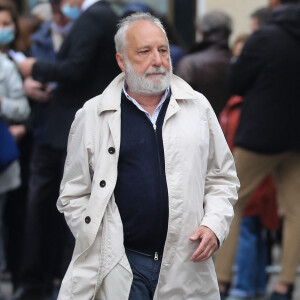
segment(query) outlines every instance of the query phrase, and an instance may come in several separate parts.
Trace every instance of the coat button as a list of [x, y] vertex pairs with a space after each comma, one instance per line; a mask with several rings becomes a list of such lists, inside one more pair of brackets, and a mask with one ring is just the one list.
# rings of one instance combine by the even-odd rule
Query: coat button
[[110, 147], [108, 150], [109, 154], [114, 154], [115, 152], [115, 148], [114, 147]]
[[91, 222], [91, 219], [88, 215], [85, 219], [85, 223], [88, 224]]
[[100, 182], [100, 187], [102, 187], [102, 188], [106, 186], [106, 182], [103, 180], [101, 181]]

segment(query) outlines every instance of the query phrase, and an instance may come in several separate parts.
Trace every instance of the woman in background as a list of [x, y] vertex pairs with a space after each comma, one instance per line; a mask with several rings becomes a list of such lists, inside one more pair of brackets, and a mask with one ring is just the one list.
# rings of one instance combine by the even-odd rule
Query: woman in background
[[[8, 56], [8, 51], [14, 46], [14, 42], [18, 34], [17, 15], [17, 11], [13, 2], [8, 0], [0, 0], [0, 122], [8, 126], [9, 131], [7, 135], [11, 134], [15, 141], [18, 141], [24, 133], [24, 126], [18, 124], [13, 126], [12, 123], [17, 123], [25, 120], [29, 116], [30, 110], [29, 104], [24, 92], [22, 79], [15, 64]], [[0, 171], [0, 271], [6, 270], [6, 260], [4, 251], [3, 228], [3, 210], [7, 192], [16, 188], [21, 184], [20, 175], [20, 167], [17, 159], [13, 159], [12, 161], [8, 161]], [[11, 151], [7, 148], [8, 144], [6, 140], [1, 142], [1, 151]]]

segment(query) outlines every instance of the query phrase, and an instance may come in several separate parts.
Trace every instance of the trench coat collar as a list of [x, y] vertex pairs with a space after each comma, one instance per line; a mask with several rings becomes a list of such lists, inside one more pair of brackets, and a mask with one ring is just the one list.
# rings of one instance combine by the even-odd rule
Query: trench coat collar
[[[120, 110], [121, 94], [125, 78], [125, 74], [121, 73], [114, 79], [104, 91], [98, 104], [97, 111], [99, 115], [105, 111], [116, 111]], [[177, 76], [173, 74], [170, 85], [172, 94], [175, 100], [196, 100], [197, 98], [196, 92], [192, 88], [192, 87], [183, 80]]]

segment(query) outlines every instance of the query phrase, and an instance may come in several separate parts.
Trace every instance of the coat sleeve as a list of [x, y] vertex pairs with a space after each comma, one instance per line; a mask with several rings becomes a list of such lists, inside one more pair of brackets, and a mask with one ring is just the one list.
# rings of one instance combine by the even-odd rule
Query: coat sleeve
[[234, 161], [233, 157], [225, 139], [217, 119], [210, 105], [207, 111], [209, 127], [209, 152], [205, 184], [204, 199], [204, 216], [202, 220], [201, 225], [208, 227], [214, 231], [219, 241], [220, 247], [228, 235], [230, 225], [234, 215], [233, 207], [238, 198], [237, 193], [239, 186], [239, 181], [237, 177]]
[[16, 67], [13, 63], [9, 63], [5, 69], [6, 75], [5, 79], [6, 83], [7, 91], [6, 95], [0, 95], [1, 99], [2, 99], [0, 109], [0, 117], [1, 115], [10, 120], [18, 122], [24, 121], [25, 119], [29, 117], [30, 112], [30, 108], [28, 100], [25, 95], [25, 94], [21, 77]]
[[67, 223], [75, 238], [76, 237], [90, 197], [91, 191], [91, 174], [89, 164], [89, 155], [88, 144], [86, 140], [85, 129], [85, 114], [84, 107], [77, 112], [69, 134], [68, 147], [63, 177], [60, 189], [60, 195], [57, 202], [57, 207], [60, 212], [64, 214]]

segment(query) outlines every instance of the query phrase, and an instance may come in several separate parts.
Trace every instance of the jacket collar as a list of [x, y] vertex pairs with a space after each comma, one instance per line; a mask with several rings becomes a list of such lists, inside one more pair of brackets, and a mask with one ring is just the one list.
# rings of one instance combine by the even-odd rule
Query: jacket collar
[[[105, 111], [115, 111], [120, 110], [121, 94], [125, 78], [125, 74], [121, 73], [111, 82], [101, 95], [100, 100], [98, 104], [97, 111], [99, 115]], [[172, 95], [176, 100], [193, 100], [197, 99], [196, 92], [192, 89], [190, 85], [176, 75], [173, 75], [170, 84]]]

